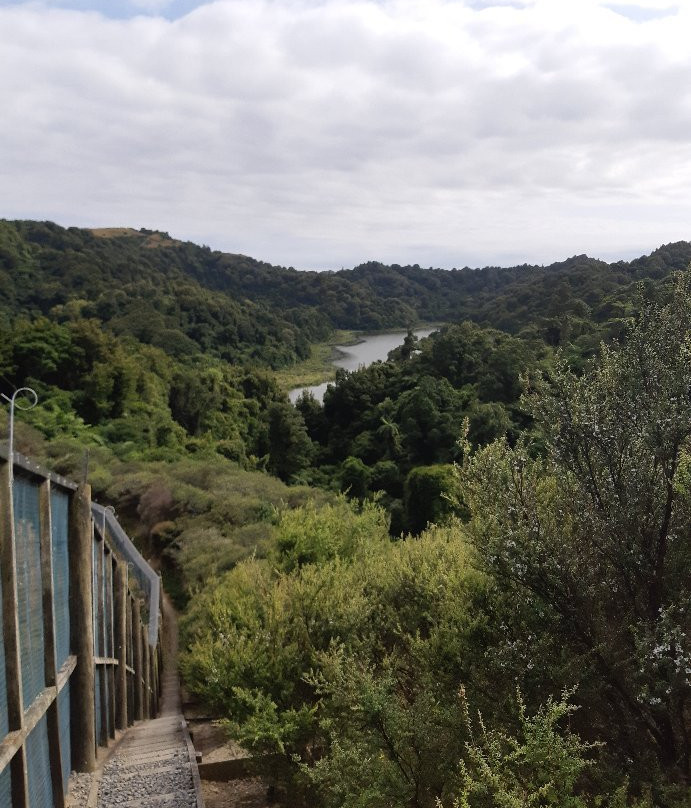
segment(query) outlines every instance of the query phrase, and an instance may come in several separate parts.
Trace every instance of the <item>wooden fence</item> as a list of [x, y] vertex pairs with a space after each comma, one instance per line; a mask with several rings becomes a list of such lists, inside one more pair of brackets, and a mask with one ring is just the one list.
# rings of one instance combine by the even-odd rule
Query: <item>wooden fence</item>
[[106, 746], [117, 730], [157, 713], [160, 690], [161, 653], [158, 639], [160, 615], [160, 583], [158, 577], [136, 550], [110, 511], [91, 502], [89, 484], [77, 484], [48, 472], [15, 453], [13, 464], [0, 448], [0, 755], [0, 806], [16, 808], [64, 808], [69, 772], [90, 771], [95, 767], [97, 746]]

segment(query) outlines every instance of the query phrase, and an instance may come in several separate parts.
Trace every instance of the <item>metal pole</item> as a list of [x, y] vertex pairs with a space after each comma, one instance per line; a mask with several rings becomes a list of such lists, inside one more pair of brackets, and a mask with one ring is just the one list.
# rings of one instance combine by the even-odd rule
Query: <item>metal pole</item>
[[[10, 398], [3, 393], [0, 396], [10, 404], [8, 447], [8, 456], [10, 471], [10, 479], [13, 480], [14, 442], [14, 419], [15, 409], [27, 411], [33, 408], [38, 403], [38, 397], [36, 393], [32, 388], [26, 387], [21, 387], [16, 390]], [[22, 406], [17, 400], [17, 396], [22, 393], [27, 393], [34, 400], [26, 406]]]

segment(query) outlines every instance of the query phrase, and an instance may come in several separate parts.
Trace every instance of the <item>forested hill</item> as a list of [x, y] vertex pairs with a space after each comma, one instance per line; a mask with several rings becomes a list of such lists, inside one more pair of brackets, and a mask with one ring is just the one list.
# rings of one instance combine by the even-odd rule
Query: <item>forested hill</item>
[[[341, 272], [300, 272], [174, 240], [164, 233], [126, 229], [84, 230], [45, 223], [0, 221], [0, 393], [31, 386], [39, 403], [17, 417], [16, 448], [68, 476], [83, 474], [88, 447], [88, 479], [98, 501], [111, 503], [146, 553], [159, 556], [166, 586], [183, 610], [183, 671], [187, 687], [245, 748], [264, 755], [294, 804], [326, 808], [433, 808], [541, 805], [545, 808], [689, 808], [689, 723], [691, 659], [688, 578], [691, 513], [691, 368], [691, 244], [678, 241], [635, 261], [610, 264], [580, 256], [550, 266], [445, 270], [369, 263]], [[339, 370], [322, 403], [305, 394], [293, 406], [270, 369], [289, 366], [338, 328], [367, 330], [410, 325], [423, 319], [446, 323], [424, 340], [410, 332], [386, 360], [353, 372]]]
[[[554, 316], [569, 314], [577, 318], [589, 318], [600, 324], [616, 316], [631, 298], [631, 283], [644, 280], [650, 284], [668, 276], [671, 271], [686, 269], [691, 259], [691, 242], [682, 241], [662, 246], [651, 253], [629, 262], [607, 263], [581, 254], [547, 266], [524, 265], [506, 268], [492, 267], [445, 270], [412, 266], [385, 265], [375, 262], [366, 263], [349, 272], [340, 272], [369, 290], [369, 296], [376, 299], [394, 297], [415, 306], [418, 316], [423, 319], [459, 320], [468, 319], [515, 334], [527, 326]], [[559, 337], [552, 334], [552, 342]]]
[[683, 242], [667, 245], [635, 261], [609, 264], [580, 255], [549, 266], [444, 270], [370, 262], [340, 272], [302, 272], [176, 240], [161, 232], [115, 228], [99, 230], [66, 229], [48, 222], [0, 221], [0, 315], [7, 324], [19, 316], [47, 315], [60, 322], [78, 317], [99, 319], [115, 334], [132, 336], [142, 343], [158, 346], [171, 356], [186, 357], [201, 351], [232, 362], [248, 361], [278, 368], [308, 355], [308, 343], [325, 338], [333, 328], [368, 330], [408, 326], [422, 320], [471, 320], [515, 334], [528, 327], [553, 346], [571, 339], [583, 320], [599, 324], [621, 315], [631, 297], [633, 282], [643, 280], [653, 283], [691, 262], [691, 243]]

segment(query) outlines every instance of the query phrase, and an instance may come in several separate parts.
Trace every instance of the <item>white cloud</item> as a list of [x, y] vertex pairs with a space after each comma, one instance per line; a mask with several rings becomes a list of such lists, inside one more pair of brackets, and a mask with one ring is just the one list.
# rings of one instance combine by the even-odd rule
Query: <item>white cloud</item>
[[[338, 267], [369, 259], [443, 265], [550, 260], [577, 252], [631, 255], [670, 240], [689, 237], [691, 170], [691, 58], [684, 35], [691, 11], [638, 23], [596, 0], [529, 0], [494, 4], [453, 0], [218, 0], [171, 21], [155, 15], [170, 4], [164, 0], [133, 0], [154, 15], [115, 20], [96, 13], [26, 4], [0, 8], [0, 141], [3, 156], [0, 171], [5, 217], [52, 218], [64, 224], [157, 226], [179, 236], [297, 267]], [[648, 0], [634, 5], [662, 10], [670, 6]]]

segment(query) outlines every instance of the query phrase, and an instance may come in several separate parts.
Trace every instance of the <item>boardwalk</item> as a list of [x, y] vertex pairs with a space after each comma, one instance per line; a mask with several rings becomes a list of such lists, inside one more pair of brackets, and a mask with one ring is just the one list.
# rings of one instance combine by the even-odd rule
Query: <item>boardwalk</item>
[[163, 605], [164, 621], [163, 651], [164, 655], [161, 708], [159, 718], [139, 723], [127, 731], [108, 758], [101, 773], [95, 779], [88, 808], [203, 808], [199, 786], [199, 779], [192, 746], [182, 717], [177, 669], [177, 625], [174, 612], [168, 600], [164, 597]]

